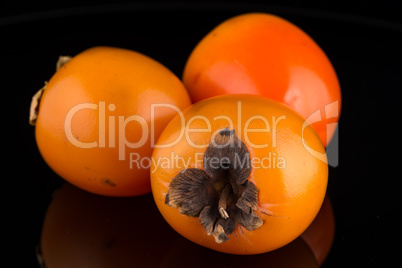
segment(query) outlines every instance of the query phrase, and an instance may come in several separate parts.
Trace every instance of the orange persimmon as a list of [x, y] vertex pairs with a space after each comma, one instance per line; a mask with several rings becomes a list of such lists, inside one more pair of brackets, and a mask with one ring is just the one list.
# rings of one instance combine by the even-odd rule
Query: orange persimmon
[[193, 102], [217, 95], [243, 93], [260, 95], [285, 103], [309, 121], [320, 137], [325, 147], [334, 135], [341, 109], [341, 92], [338, 78], [333, 66], [326, 54], [314, 40], [304, 31], [286, 19], [274, 15], [262, 13], [247, 13], [230, 18], [224, 21], [211, 31], [198, 43], [189, 56], [183, 72], [183, 82], [188, 90]]
[[328, 167], [325, 149], [319, 137], [312, 127], [297, 113], [282, 103], [270, 99], [248, 94], [232, 94], [210, 98], [196, 103], [174, 118], [163, 131], [157, 143], [152, 156], [151, 177], [152, 190], [156, 204], [166, 220], [179, 234], [198, 244], [222, 252], [236, 254], [254, 254], [266, 252], [282, 247], [297, 238], [310, 224], [318, 213], [326, 192], [328, 176]]
[[183, 84], [175, 74], [160, 63], [143, 54], [127, 49], [111, 47], [92, 47], [69, 59], [62, 58], [58, 65], [58, 69], [39, 94], [35, 96], [31, 110], [31, 123], [35, 125], [36, 141], [40, 152], [46, 162], [56, 173], [69, 182], [83, 189], [93, 193], [110, 196], [132, 196], [150, 192], [149, 166], [133, 164], [131, 160], [149, 158], [152, 153], [152, 146], [163, 129], [178, 111], [190, 105], [190, 99]]

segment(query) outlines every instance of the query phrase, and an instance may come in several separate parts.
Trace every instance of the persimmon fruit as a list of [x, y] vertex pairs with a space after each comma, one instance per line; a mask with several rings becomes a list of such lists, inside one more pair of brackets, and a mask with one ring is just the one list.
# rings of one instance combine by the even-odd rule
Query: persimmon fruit
[[31, 110], [31, 123], [35, 125], [35, 135], [38, 148], [46, 163], [60, 176], [76, 186], [93, 193], [110, 196], [133, 196], [150, 192], [149, 165], [132, 165], [132, 158], [150, 158], [153, 146], [163, 129], [177, 112], [191, 104], [188, 94], [183, 84], [177, 76], [165, 66], [153, 59], [141, 53], [127, 49], [112, 47], [92, 47], [71, 58], [60, 58], [58, 69], [40, 92], [35, 96]]
[[284, 104], [274, 100], [250, 94], [229, 94], [210, 98], [195, 103], [180, 114], [175, 116], [162, 133], [153, 152], [151, 170], [151, 182], [154, 199], [165, 220], [181, 235], [198, 244], [217, 251], [234, 254], [255, 254], [275, 250], [293, 241], [308, 227], [318, 213], [325, 196], [328, 177], [328, 165], [324, 146], [314, 129], [296, 112]]
[[182, 76], [183, 81], [193, 102], [218, 95], [246, 93], [268, 97], [284, 103], [289, 106], [309, 121], [320, 137], [325, 147], [329, 142], [335, 133], [341, 110], [341, 92], [339, 80], [331, 62], [326, 54], [313, 38], [299, 27], [287, 20], [275, 15], [264, 13], [246, 13], [229, 18], [218, 25], [203, 37], [193, 49], [186, 62]]

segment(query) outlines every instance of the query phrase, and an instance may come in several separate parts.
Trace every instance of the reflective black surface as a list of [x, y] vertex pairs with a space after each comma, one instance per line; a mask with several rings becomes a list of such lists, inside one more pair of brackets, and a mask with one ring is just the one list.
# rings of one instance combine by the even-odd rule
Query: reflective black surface
[[[185, 62], [192, 49], [203, 35], [226, 18], [249, 11], [259, 11], [277, 14], [296, 24], [312, 36], [328, 55], [338, 73], [343, 95], [343, 105], [338, 134], [338, 143], [330, 145], [339, 155], [339, 165], [330, 168], [328, 194], [332, 202], [335, 218], [335, 238], [330, 252], [322, 267], [351, 267], [355, 265], [378, 267], [386, 267], [385, 263], [397, 257], [396, 234], [398, 229], [397, 214], [400, 210], [398, 195], [399, 179], [397, 157], [398, 132], [401, 110], [399, 93], [402, 83], [402, 27], [395, 16], [388, 20], [383, 8], [377, 17], [374, 8], [369, 15], [357, 12], [356, 16], [344, 13], [339, 8], [335, 13], [328, 10], [322, 12], [295, 6], [273, 6], [262, 4], [167, 4], [123, 4], [78, 8], [32, 10], [21, 8], [25, 15], [4, 11], [0, 20], [1, 85], [3, 97], [2, 105], [3, 165], [3, 214], [2, 221], [5, 225], [5, 267], [39, 267], [36, 255], [36, 248], [40, 241], [43, 224], [54, 191], [65, 183], [43, 161], [35, 144], [34, 129], [28, 123], [29, 106], [32, 96], [54, 72], [55, 63], [59, 55], [74, 55], [87, 48], [98, 45], [107, 45], [127, 48], [139, 51], [150, 56], [164, 64], [180, 77]], [[179, 243], [169, 251], [182, 247], [192, 249]]]

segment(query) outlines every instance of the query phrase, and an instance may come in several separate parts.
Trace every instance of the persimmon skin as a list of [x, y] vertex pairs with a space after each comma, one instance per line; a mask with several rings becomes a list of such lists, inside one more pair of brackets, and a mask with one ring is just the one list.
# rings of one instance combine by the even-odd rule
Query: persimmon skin
[[[304, 118], [280, 102], [248, 94], [231, 94], [211, 98], [195, 103], [184, 111], [183, 117], [176, 116], [162, 132], [152, 156], [151, 179], [152, 190], [156, 204], [167, 222], [181, 235], [198, 244], [217, 251], [234, 254], [255, 254], [267, 252], [282, 247], [297, 238], [312, 222], [319, 210], [325, 196], [328, 177], [328, 166], [326, 162], [319, 159], [306, 150], [306, 146], [325, 156], [325, 150], [316, 132], [309, 126], [304, 124]], [[191, 217], [181, 214], [177, 208], [172, 208], [164, 203], [172, 179], [185, 168], [203, 168], [202, 156], [206, 149], [205, 145], [210, 144], [213, 133], [227, 127], [232, 128], [249, 149], [250, 159], [263, 159], [268, 156], [285, 159], [285, 166], [274, 164], [271, 158], [271, 168], [267, 165], [252, 168], [248, 180], [255, 184], [259, 191], [257, 215], [265, 223], [255, 231], [248, 231], [238, 225], [227, 241], [220, 244], [216, 243], [213, 237], [209, 236], [196, 217]], [[262, 118], [267, 119], [270, 124], [270, 131], [260, 132], [245, 131], [247, 129], [260, 130], [267, 129], [266, 123]], [[268, 143], [267, 147], [255, 148]], [[223, 118], [230, 118], [231, 124]], [[182, 122], [186, 123], [184, 131]], [[194, 132], [194, 129], [203, 131]], [[276, 124], [274, 131], [274, 120]], [[239, 102], [241, 107], [239, 112]]]
[[[193, 102], [214, 96], [226, 94], [237, 94], [241, 93], [261, 95], [285, 103], [313, 124], [325, 147], [333, 136], [339, 119], [341, 108], [341, 94], [340, 85], [335, 70], [326, 54], [308, 34], [292, 23], [278, 16], [262, 13], [247, 13], [230, 18], [220, 24], [205, 36], [196, 46], [191, 53], [186, 63], [182, 78]], [[318, 111], [324, 112], [327, 119], [331, 118], [330, 124], [324, 117], [319, 120], [311, 115]]]
[[[40, 152], [47, 164], [64, 179], [78, 187], [93, 193], [110, 196], [133, 196], [150, 193], [149, 168], [139, 168], [130, 165], [130, 155], [135, 154], [144, 157], [150, 157], [152, 153], [152, 134], [155, 141], [163, 129], [175, 114], [175, 110], [163, 107], [155, 109], [154, 118], [151, 118], [151, 105], [163, 103], [183, 109], [191, 104], [190, 99], [181, 81], [169, 69], [150, 57], [127, 49], [111, 47], [93, 47], [78, 54], [60, 68], [49, 80], [40, 101], [35, 130], [36, 141]], [[123, 140], [134, 144], [142, 140], [146, 141], [141, 145], [121, 146]], [[134, 116], [140, 121], [126, 121]], [[150, 128], [153, 122], [154, 129]]]

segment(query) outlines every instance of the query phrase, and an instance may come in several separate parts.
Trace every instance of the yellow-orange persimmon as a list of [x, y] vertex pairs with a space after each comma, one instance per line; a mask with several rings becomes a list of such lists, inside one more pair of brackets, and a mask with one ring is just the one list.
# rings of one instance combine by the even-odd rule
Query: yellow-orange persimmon
[[196, 103], [184, 111], [182, 115], [176, 116], [162, 132], [152, 156], [151, 177], [152, 190], [157, 206], [168, 223], [183, 236], [196, 243], [218, 251], [235, 254], [254, 254], [271, 251], [289, 243], [299, 236], [310, 224], [318, 213], [326, 192], [328, 176], [328, 168], [325, 150], [320, 138], [311, 126], [297, 113], [282, 103], [270, 99], [248, 94], [232, 94], [210, 98]]
[[304, 31], [286, 19], [274, 15], [262, 13], [247, 13], [230, 18], [220, 24], [205, 36], [196, 46], [187, 60], [183, 74], [183, 81], [189, 92], [193, 102], [217, 95], [243, 93], [260, 95], [283, 102], [299, 113], [310, 122], [326, 146], [333, 136], [336, 128], [341, 109], [341, 92], [339, 82], [334, 68], [326, 54], [314, 40]]
[[60, 176], [71, 183], [90, 192], [111, 196], [132, 196], [150, 192], [149, 165], [133, 165], [131, 160], [150, 157], [152, 153], [152, 143], [155, 143], [162, 130], [178, 111], [190, 105], [190, 99], [181, 81], [167, 67], [145, 55], [131, 50], [112, 47], [93, 47], [80, 53], [61, 65], [48, 82], [37, 104], [32, 110], [32, 120], [35, 124], [36, 140], [40, 152], [47, 164]]

